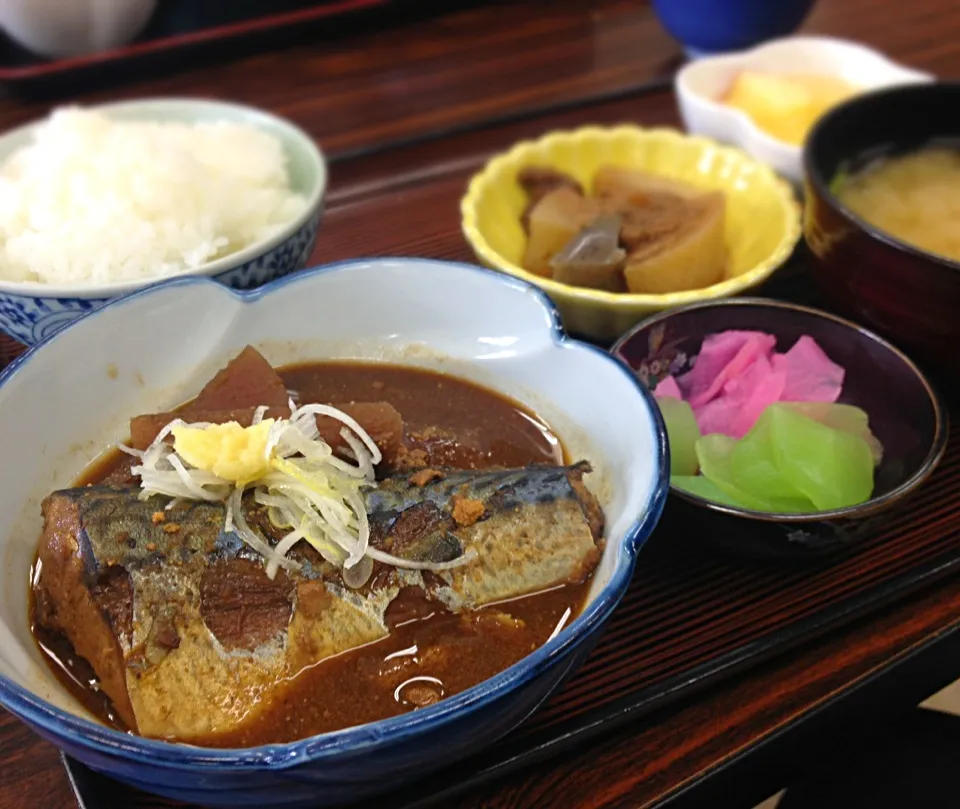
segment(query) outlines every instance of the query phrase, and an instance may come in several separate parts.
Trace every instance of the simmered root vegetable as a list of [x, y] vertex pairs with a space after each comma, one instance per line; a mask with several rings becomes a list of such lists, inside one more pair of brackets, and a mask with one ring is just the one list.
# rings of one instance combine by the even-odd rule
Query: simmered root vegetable
[[724, 279], [727, 254], [725, 239], [725, 196], [719, 192], [706, 192], [677, 180], [614, 166], [601, 167], [593, 178], [592, 195], [586, 195], [575, 179], [547, 167], [531, 166], [519, 173], [518, 180], [531, 201], [521, 220], [529, 235], [522, 266], [530, 272], [565, 284], [614, 292], [660, 294], [707, 287]]
[[676, 229], [658, 239], [641, 242], [631, 252], [623, 271], [629, 292], [659, 294], [707, 287], [722, 280], [724, 275], [724, 260], [726, 253], [724, 234], [725, 199], [721, 193], [713, 193], [681, 202]]
[[695, 198], [703, 192], [693, 186], [668, 178], [635, 170], [611, 166], [605, 166], [598, 169], [593, 179], [593, 195], [601, 199], [636, 204], [643, 204], [643, 198], [648, 195], [658, 193], [670, 194], [684, 198]]

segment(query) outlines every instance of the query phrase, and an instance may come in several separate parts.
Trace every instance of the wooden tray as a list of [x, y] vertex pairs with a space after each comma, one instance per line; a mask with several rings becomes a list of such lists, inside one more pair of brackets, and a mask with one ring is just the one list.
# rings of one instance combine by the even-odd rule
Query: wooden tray
[[20, 94], [65, 91], [81, 84], [176, 64], [182, 68], [186, 57], [194, 58], [211, 53], [222, 55], [228, 50], [262, 48], [316, 33], [322, 25], [336, 18], [342, 27], [342, 17], [386, 5], [410, 6], [410, 2], [398, 3], [393, 0], [192, 0], [161, 0], [147, 28], [135, 41], [127, 45], [88, 55], [61, 59], [45, 59], [30, 52], [0, 33], [0, 84]]
[[[773, 567], [726, 557], [671, 528], [670, 510], [639, 558], [636, 577], [592, 655], [566, 685], [532, 718], [493, 748], [429, 778], [429, 789], [418, 786], [367, 803], [363, 809], [387, 805], [401, 809], [451, 805], [455, 795], [539, 760], [546, 759], [747, 670], [960, 570], [960, 531], [952, 517], [960, 504], [960, 440], [952, 439], [942, 465], [922, 489], [888, 524], [846, 557], [806, 569]], [[522, 120], [340, 164], [339, 184], [328, 197], [328, 209], [312, 263], [321, 263], [359, 255], [420, 255], [458, 260], [472, 259], [459, 230], [457, 204], [469, 176], [491, 152], [543, 131], [591, 122], [605, 125], [633, 118], [635, 99], [625, 98]], [[140, 793], [68, 761], [68, 771], [85, 809], [121, 806], [139, 809], [179, 805]], [[817, 305], [806, 271], [807, 258], [802, 250], [759, 294]], [[673, 123], [674, 101], [665, 94], [646, 99], [642, 124]], [[0, 366], [20, 349], [12, 341], [0, 337]], [[953, 398], [954, 414], [960, 416], [960, 397]]]
[[[674, 531], [669, 505], [662, 522], [639, 557], [636, 577], [593, 654], [571, 680], [534, 716], [495, 747], [430, 778], [429, 794], [416, 787], [390, 795], [390, 805], [402, 809], [441, 806], [456, 794], [535, 761], [547, 758], [758, 664], [885, 605], [960, 569], [960, 536], [954, 516], [960, 504], [960, 440], [952, 437], [944, 461], [926, 485], [877, 532], [845, 557], [806, 567], [779, 567], [723, 556], [693, 536]], [[84, 809], [124, 806], [134, 809], [174, 805], [103, 778], [75, 762], [65, 762]], [[798, 260], [763, 290], [768, 295], [810, 303], [816, 301]], [[0, 363], [18, 349], [12, 340], [0, 341]], [[374, 799], [364, 809], [383, 805]]]
[[[458, 794], [515, 769], [559, 753], [673, 701], [681, 699], [878, 608], [958, 569], [960, 552], [953, 516], [960, 500], [960, 442], [953, 439], [941, 467], [916, 498], [888, 526], [845, 559], [815, 568], [783, 570], [720, 557], [691, 537], [671, 533], [669, 513], [639, 558], [636, 577], [594, 653], [561, 691], [545, 707], [493, 749], [431, 777], [429, 791], [417, 786], [389, 795], [389, 805], [401, 809], [442, 806]], [[131, 790], [68, 760], [68, 770], [85, 809], [125, 806], [131, 809], [178, 805]], [[367, 809], [384, 805], [382, 797], [363, 805]]]

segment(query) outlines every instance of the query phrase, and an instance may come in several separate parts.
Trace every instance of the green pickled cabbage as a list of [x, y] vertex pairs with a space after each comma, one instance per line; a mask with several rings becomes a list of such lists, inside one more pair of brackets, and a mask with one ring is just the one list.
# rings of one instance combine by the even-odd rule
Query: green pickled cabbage
[[685, 401], [679, 399], [664, 397], [657, 400], [667, 430], [671, 461], [671, 475], [694, 476], [699, 466], [696, 451], [696, 442], [702, 437], [692, 407]]
[[[882, 446], [870, 430], [867, 413], [853, 406], [821, 403], [777, 403], [767, 407], [749, 432], [740, 441], [719, 433], [703, 436], [694, 441], [696, 465], [692, 465], [686, 455], [670, 481], [678, 488], [712, 501], [752, 510], [774, 513], [805, 513], [838, 509], [858, 504], [872, 497], [874, 482], [874, 469], [882, 456]], [[679, 432], [686, 443], [690, 438], [689, 426]]]
[[704, 437], [697, 442], [697, 453], [702, 473], [742, 507], [752, 510], [775, 513], [800, 513], [814, 510], [810, 501], [794, 488], [783, 494], [744, 489], [741, 481], [737, 479], [732, 462], [734, 452], [740, 442], [728, 436], [717, 434], [713, 434]]
[[[862, 436], [846, 430], [833, 428], [824, 423], [805, 416], [793, 408], [776, 404], [768, 407], [757, 422], [767, 422], [768, 438], [759, 438], [770, 442], [777, 467], [782, 476], [812, 501], [817, 510], [831, 510], [858, 504], [870, 498], [873, 490], [874, 461], [870, 446]], [[749, 433], [743, 440], [747, 441], [751, 437]]]

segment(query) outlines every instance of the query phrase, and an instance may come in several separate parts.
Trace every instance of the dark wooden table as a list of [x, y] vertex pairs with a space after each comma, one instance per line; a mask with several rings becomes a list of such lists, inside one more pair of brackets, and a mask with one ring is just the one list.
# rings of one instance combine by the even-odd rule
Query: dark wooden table
[[[458, 201], [468, 176], [491, 154], [524, 137], [581, 123], [679, 124], [669, 81], [680, 54], [644, 2], [530, 2], [502, 3], [339, 38], [127, 82], [74, 99], [81, 103], [149, 95], [206, 95], [255, 104], [291, 118], [316, 136], [332, 161], [328, 211], [314, 257], [317, 263], [355, 256], [401, 254], [469, 260], [471, 256], [459, 233]], [[727, 805], [761, 799], [785, 782], [813, 751], [828, 752], [850, 742], [882, 709], [912, 704], [960, 675], [960, 579], [951, 578], [931, 589], [689, 700], [574, 750], [477, 789], [457, 800], [456, 807], [630, 807], [714, 803], [723, 790]], [[960, 16], [951, 0], [823, 0], [804, 30], [859, 39], [906, 63], [952, 78], [960, 72]], [[0, 807], [68, 807], [74, 800], [56, 751], [5, 713], [0, 718]], [[0, 108], [2, 129], [46, 113], [50, 103], [6, 101]]]

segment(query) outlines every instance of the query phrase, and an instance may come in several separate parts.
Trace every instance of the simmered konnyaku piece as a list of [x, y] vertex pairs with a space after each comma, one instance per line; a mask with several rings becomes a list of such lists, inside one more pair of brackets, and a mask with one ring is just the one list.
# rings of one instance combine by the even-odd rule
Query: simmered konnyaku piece
[[257, 407], [268, 406], [268, 416], [285, 417], [290, 415], [288, 404], [289, 397], [282, 379], [265, 358], [253, 347], [248, 346], [209, 381], [197, 397], [175, 413], [170, 412], [141, 415], [131, 419], [131, 443], [134, 448], [144, 449], [152, 442], [163, 427], [178, 416], [186, 421], [213, 421], [217, 417], [218, 423], [235, 420], [250, 422]]
[[[258, 407], [267, 407], [266, 417], [281, 418], [290, 417], [288, 392], [280, 375], [255, 348], [248, 346], [211, 379], [196, 398], [175, 412], [166, 412], [136, 416], [130, 420], [131, 446], [139, 450], [146, 449], [169, 422], [178, 417], [188, 422], [205, 422], [219, 424], [234, 421], [245, 427], [250, 426]], [[345, 402], [332, 405], [357, 421], [377, 445], [389, 466], [396, 457], [403, 441], [403, 422], [397, 409], [385, 402]], [[349, 447], [341, 435], [342, 423], [325, 416], [318, 416], [317, 423], [322, 437], [336, 452]]]
[[[173, 503], [160, 496], [140, 501], [137, 490], [90, 487], [55, 492], [43, 503], [44, 531], [40, 541], [37, 621], [45, 628], [65, 634], [81, 657], [87, 658], [126, 724], [144, 735], [198, 741], [244, 727], [281, 698], [292, 676], [321, 660], [384, 637], [389, 631], [386, 611], [401, 591], [417, 590], [440, 609], [457, 612], [586, 578], [596, 565], [602, 531], [602, 511], [582, 482], [587, 464], [570, 467], [540, 466], [482, 474], [439, 469], [388, 478], [365, 496], [373, 545], [402, 559], [429, 563], [471, 558], [463, 567], [426, 573], [379, 565], [370, 581], [358, 591], [345, 588], [338, 572], [302, 542], [291, 553], [301, 570], [267, 578], [261, 558], [231, 533], [224, 533], [224, 509], [218, 503]], [[273, 542], [268, 519], [251, 504], [248, 518]]]

